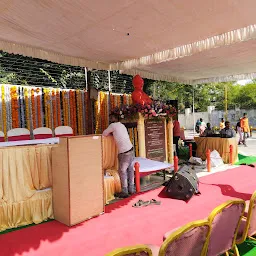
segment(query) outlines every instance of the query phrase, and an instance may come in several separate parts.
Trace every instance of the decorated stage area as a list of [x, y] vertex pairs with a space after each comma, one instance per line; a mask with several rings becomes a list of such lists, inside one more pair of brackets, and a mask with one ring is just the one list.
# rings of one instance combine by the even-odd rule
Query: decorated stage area
[[[245, 200], [249, 200], [256, 187], [255, 172], [255, 168], [247, 166], [240, 166], [229, 170], [210, 174], [200, 178], [200, 190], [202, 194], [199, 196], [195, 196], [187, 203], [182, 201], [166, 198], [162, 191], [163, 187], [144, 193], [139, 194], [110, 205], [106, 206], [104, 214], [77, 225], [70, 228], [56, 221], [53, 221], [0, 235], [1, 255], [9, 256], [26, 255], [34, 255], [38, 256], [49, 255], [59, 255], [63, 256], [74, 255], [85, 255], [102, 256], [114, 249], [119, 247], [137, 244], [152, 244], [161, 245], [162, 239], [165, 232], [180, 226], [189, 222], [207, 217], [212, 210], [218, 205], [232, 198], [239, 198]], [[155, 199], [161, 201], [161, 205], [151, 205], [147, 207], [139, 208], [133, 208], [132, 205], [140, 199], [145, 200]]]

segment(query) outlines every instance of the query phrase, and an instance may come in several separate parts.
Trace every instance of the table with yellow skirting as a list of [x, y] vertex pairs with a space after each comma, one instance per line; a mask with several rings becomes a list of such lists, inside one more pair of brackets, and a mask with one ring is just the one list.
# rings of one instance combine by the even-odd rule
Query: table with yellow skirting
[[51, 150], [54, 145], [38, 145], [34, 146], [25, 146], [0, 148], [0, 184], [2, 184], [0, 187], [0, 232], [8, 228], [14, 228], [33, 223], [39, 223], [53, 217], [52, 200], [52, 192], [50, 187], [52, 186], [51, 159]]
[[[0, 148], [0, 231], [11, 228], [14, 228], [34, 223], [39, 223], [53, 217], [52, 198], [52, 192], [51, 188], [52, 184], [52, 147], [56, 147], [59, 145], [31, 145], [25, 146], [4, 147]], [[118, 153], [113, 136], [103, 138], [103, 170], [111, 177], [104, 179], [105, 199], [105, 204], [114, 199], [114, 194], [121, 191], [121, 185], [119, 176], [117, 171], [118, 165], [117, 155]]]
[[105, 181], [104, 182], [105, 195], [107, 195], [106, 199], [105, 197], [105, 202], [107, 203], [112, 200], [114, 199], [114, 194], [120, 192], [121, 192], [121, 183], [120, 178], [118, 172], [118, 152], [115, 141], [112, 135], [107, 137], [103, 137], [102, 141], [103, 143], [103, 167], [104, 171], [107, 176], [111, 176], [114, 178], [106, 182], [113, 184], [111, 188], [113, 188], [114, 189], [109, 189], [110, 184], [108, 187]]
[[194, 139], [197, 145], [197, 149], [196, 153], [197, 157], [199, 157], [203, 160], [207, 159], [206, 158], [206, 152], [209, 148], [212, 152], [214, 150], [218, 151], [223, 160], [224, 163], [229, 163], [230, 161], [230, 145], [234, 146], [233, 147], [233, 158], [232, 160], [234, 164], [237, 161], [238, 157], [238, 146], [236, 138], [229, 138], [209, 137], [194, 137]]
[[105, 204], [110, 204], [108, 203], [116, 198], [114, 196], [115, 192], [115, 184], [114, 177], [110, 176], [104, 176], [104, 194], [105, 192], [104, 198]]

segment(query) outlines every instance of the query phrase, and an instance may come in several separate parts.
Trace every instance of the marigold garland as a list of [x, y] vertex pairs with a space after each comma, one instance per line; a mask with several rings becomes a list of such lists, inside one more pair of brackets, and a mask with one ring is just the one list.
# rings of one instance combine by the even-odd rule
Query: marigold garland
[[94, 106], [95, 116], [95, 133], [98, 134], [99, 134], [101, 130], [100, 121], [99, 105], [99, 98], [96, 102], [95, 100]]
[[136, 126], [134, 129], [134, 137], [135, 151], [135, 156], [138, 157], [139, 155], [139, 149], [138, 136], [138, 132]]
[[81, 104], [82, 99], [81, 99], [82, 97], [81, 92], [78, 90], [75, 91], [76, 101], [76, 107], [77, 113], [76, 111], [77, 121], [77, 131], [78, 135], [82, 135], [83, 131], [83, 115], [82, 102]]
[[60, 91], [58, 88], [56, 92], [56, 96], [57, 112], [57, 126], [61, 126], [62, 125], [61, 120], [61, 106], [60, 95]]
[[[2, 119], [0, 123], [0, 129], [6, 134], [8, 129], [21, 127], [25, 127], [30, 130], [38, 127], [45, 126], [52, 129], [62, 125], [70, 126], [73, 128], [74, 134], [88, 134], [89, 130], [90, 121], [89, 119], [93, 117], [92, 113], [89, 113], [89, 107], [90, 101], [88, 91], [45, 88], [32, 88], [20, 86], [0, 85], [1, 98], [0, 107], [0, 118]], [[129, 102], [129, 95], [124, 95], [112, 94], [100, 91], [98, 99], [94, 104], [95, 130], [98, 134], [108, 127], [108, 117], [110, 112], [116, 107]]]
[[56, 94], [55, 90], [52, 90], [52, 108], [53, 122], [53, 126], [54, 130], [58, 125], [57, 124], [57, 105], [56, 98]]
[[40, 88], [36, 88], [36, 94], [37, 92], [36, 101], [37, 113], [38, 127], [39, 127], [43, 126], [42, 122], [41, 107], [42, 107], [41, 104], [41, 92]]
[[11, 108], [12, 122], [12, 128], [18, 128], [19, 126], [19, 111], [18, 113], [19, 109], [18, 98], [17, 88], [16, 86], [12, 86], [10, 90], [11, 98], [11, 106], [12, 110]]
[[31, 114], [29, 110], [30, 106], [29, 108], [29, 95], [30, 97], [29, 92], [30, 90], [27, 88], [25, 88], [24, 91], [25, 108], [25, 117], [26, 123], [26, 127], [29, 131], [31, 129], [30, 116]]
[[6, 108], [5, 93], [5, 87], [3, 84], [1, 87], [2, 103], [2, 110], [3, 126], [3, 131], [5, 135], [5, 140], [7, 136], [7, 117]]

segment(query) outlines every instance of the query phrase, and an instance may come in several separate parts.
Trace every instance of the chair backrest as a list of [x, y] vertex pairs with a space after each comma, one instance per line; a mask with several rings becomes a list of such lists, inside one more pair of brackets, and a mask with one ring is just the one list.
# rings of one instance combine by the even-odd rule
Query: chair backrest
[[247, 215], [246, 222], [243, 232], [243, 235], [241, 241], [239, 241], [239, 243], [244, 242], [246, 238], [252, 236], [256, 234], [256, 190], [252, 195], [251, 199], [250, 200], [249, 207]]
[[137, 245], [135, 246], [131, 246], [118, 249], [115, 250], [105, 255], [106, 256], [153, 256], [152, 253], [151, 249], [148, 246], [144, 245]]
[[3, 132], [1, 130], [0, 133], [0, 142], [4, 142], [5, 140], [5, 136]]
[[205, 252], [207, 244], [209, 233], [210, 235], [210, 227], [209, 222], [204, 220], [195, 221], [188, 224], [176, 230], [166, 238], [161, 247], [159, 252], [159, 256], [171, 256], [175, 255], [190, 256], [203, 256]]
[[44, 127], [40, 127], [38, 128], [37, 128], [33, 130], [33, 134], [35, 139], [44, 139], [51, 138], [53, 137], [52, 130], [50, 128]]
[[24, 128], [15, 128], [13, 129], [8, 131], [7, 133], [8, 141], [15, 141], [28, 140], [32, 139], [30, 137], [30, 131], [28, 129]]
[[65, 136], [65, 137], [69, 136], [73, 136], [73, 129], [71, 127], [67, 126], [59, 126], [55, 128], [55, 136], [57, 137], [61, 137]]
[[213, 256], [220, 255], [225, 252], [236, 247], [236, 238], [240, 222], [245, 210], [245, 202], [242, 200], [236, 199], [238, 200], [231, 200], [224, 203], [214, 209], [209, 216], [209, 220], [211, 227], [211, 233], [209, 237], [208, 248], [207, 256]]

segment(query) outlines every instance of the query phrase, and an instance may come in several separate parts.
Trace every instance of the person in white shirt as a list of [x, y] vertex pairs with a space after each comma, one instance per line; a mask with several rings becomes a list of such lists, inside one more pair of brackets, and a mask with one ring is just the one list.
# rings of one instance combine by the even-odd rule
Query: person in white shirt
[[202, 118], [200, 118], [200, 125], [199, 130], [200, 136], [203, 134], [206, 128], [206, 125]]
[[103, 131], [103, 136], [108, 136], [112, 134], [115, 140], [118, 150], [119, 170], [118, 170], [121, 182], [122, 190], [117, 196], [121, 198], [125, 198], [129, 196], [129, 194], [134, 194], [135, 190], [134, 189], [134, 170], [132, 164], [134, 157], [133, 146], [130, 140], [128, 132], [126, 128], [119, 120], [119, 116], [112, 114], [109, 116], [110, 120], [110, 124], [107, 129]]

